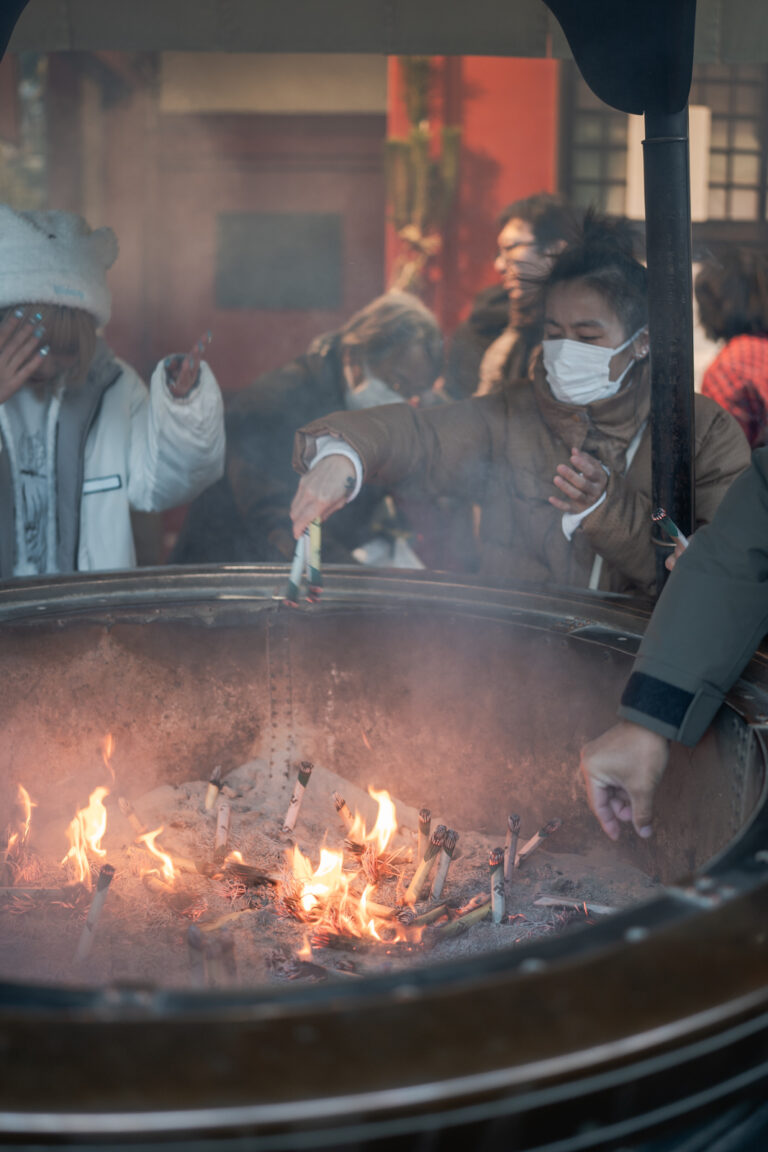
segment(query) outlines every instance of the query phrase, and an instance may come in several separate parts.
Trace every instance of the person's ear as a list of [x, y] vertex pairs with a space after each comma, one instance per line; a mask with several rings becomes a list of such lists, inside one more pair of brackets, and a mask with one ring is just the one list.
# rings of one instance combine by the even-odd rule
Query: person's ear
[[347, 345], [342, 347], [342, 366], [344, 377], [348, 387], [353, 390], [359, 387], [365, 380], [365, 366], [360, 350], [356, 347]]
[[649, 333], [648, 328], [646, 325], [633, 340], [632, 348], [635, 359], [640, 360], [645, 359], [649, 353]]

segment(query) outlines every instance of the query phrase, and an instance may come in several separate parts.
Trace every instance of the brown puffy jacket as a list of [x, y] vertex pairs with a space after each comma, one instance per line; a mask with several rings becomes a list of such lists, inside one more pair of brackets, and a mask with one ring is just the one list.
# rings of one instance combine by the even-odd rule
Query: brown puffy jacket
[[[538, 361], [531, 382], [499, 393], [425, 411], [398, 404], [356, 413], [336, 413], [305, 426], [296, 435], [294, 467], [305, 472], [314, 454], [314, 437], [328, 433], [342, 437], [361, 455], [366, 479], [386, 486], [416, 477], [432, 492], [466, 497], [480, 504], [480, 576], [497, 584], [552, 582], [587, 587], [597, 553], [604, 558], [599, 587], [613, 592], [652, 593], [655, 580], [655, 557], [651, 534], [651, 449], [649, 424], [650, 392], [647, 361], [633, 369], [627, 384], [616, 395], [583, 408], [561, 403], [550, 392]], [[749, 445], [735, 420], [711, 400], [695, 396], [695, 501], [697, 525], [709, 522], [731, 482], [750, 465]], [[558, 492], [552, 481], [558, 464], [568, 464], [572, 447], [594, 454], [610, 471], [605, 502], [585, 518], [569, 542], [563, 533], [562, 514], [547, 501]], [[625, 475], [626, 453], [639, 426], [647, 423], [629, 471]]]

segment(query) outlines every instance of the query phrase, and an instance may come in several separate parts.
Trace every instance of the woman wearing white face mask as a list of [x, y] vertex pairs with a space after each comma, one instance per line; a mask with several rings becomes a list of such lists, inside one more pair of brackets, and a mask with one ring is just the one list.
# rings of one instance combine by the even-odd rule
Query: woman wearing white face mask
[[[438, 494], [465, 495], [481, 505], [480, 573], [493, 583], [552, 582], [624, 592], [652, 592], [655, 578], [655, 557], [651, 534], [650, 392], [646, 319], [646, 270], [632, 255], [629, 228], [587, 215], [582, 240], [559, 253], [543, 286], [546, 337], [528, 388], [517, 383], [504, 393], [467, 400], [440, 411], [413, 412], [405, 404], [363, 413], [339, 413], [299, 430], [293, 462], [300, 472], [312, 467], [320, 436], [341, 437], [348, 455], [325, 458], [302, 479], [291, 511], [296, 535], [316, 516], [326, 517], [345, 500], [345, 487], [363, 479], [386, 484], [413, 477]], [[749, 452], [737, 423], [713, 403], [697, 395], [695, 411], [696, 512], [699, 524], [709, 521], [732, 480], [749, 465]]]

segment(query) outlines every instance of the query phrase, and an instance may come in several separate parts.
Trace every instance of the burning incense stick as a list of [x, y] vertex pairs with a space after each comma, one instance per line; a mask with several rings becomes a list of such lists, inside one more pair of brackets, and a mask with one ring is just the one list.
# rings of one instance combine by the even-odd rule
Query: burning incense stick
[[313, 764], [308, 761], [302, 761], [299, 766], [298, 777], [293, 790], [284, 822], [283, 833], [291, 833], [294, 829], [306, 788], [313, 769]]
[[517, 845], [519, 836], [521, 820], [520, 816], [516, 814], [508, 815], [508, 827], [506, 837], [504, 852], [504, 877], [506, 882], [509, 883], [517, 854]]
[[419, 863], [405, 894], [405, 902], [413, 904], [419, 900], [421, 892], [428, 878], [444, 840], [447, 830], [444, 825], [439, 825], [432, 834], [429, 844], [426, 849], [424, 857]]
[[515, 868], [519, 867], [522, 862], [527, 859], [544, 840], [559, 829], [562, 824], [562, 820], [556, 818], [546, 823], [530, 840], [528, 840], [518, 852], [515, 859]]
[[288, 582], [284, 599], [285, 603], [293, 606], [298, 605], [302, 575], [309, 542], [309, 530], [305, 529], [301, 537], [297, 540]]
[[440, 899], [459, 836], [455, 830], [448, 830], [441, 846], [436, 875], [432, 887], [432, 898], [436, 900]]
[[146, 834], [146, 829], [137, 815], [131, 802], [125, 797], [120, 796], [118, 800], [119, 809], [123, 816], [127, 819], [131, 826], [137, 837]]
[[491, 850], [489, 857], [490, 883], [491, 891], [492, 919], [493, 923], [499, 924], [503, 921], [506, 909], [504, 877], [504, 848], [498, 847]]
[[430, 841], [431, 817], [431, 812], [429, 808], [424, 807], [419, 810], [418, 818], [417, 864], [423, 860], [425, 853]]
[[308, 551], [308, 594], [307, 599], [311, 602], [316, 602], [320, 597], [323, 581], [321, 567], [321, 521], [317, 519], [311, 522], [309, 526]]
[[212, 811], [220, 792], [222, 771], [221, 766], [218, 765], [213, 768], [208, 784], [205, 797], [204, 806], [206, 811]]
[[81, 934], [75, 957], [75, 962], [81, 962], [89, 955], [98, 922], [105, 902], [108, 890], [115, 873], [114, 867], [106, 863], [100, 870], [96, 887], [86, 921]]
[[659, 507], [652, 514], [653, 523], [657, 523], [667, 536], [675, 543], [679, 542], [683, 548], [687, 548], [689, 543], [688, 539], [682, 532], [676, 524], [668, 515], [664, 508]]
[[353, 826], [354, 820], [349, 808], [344, 798], [339, 792], [335, 791], [333, 795], [336, 810], [345, 825], [346, 831], [349, 832]]
[[192, 981], [195, 986], [204, 987], [206, 983], [205, 938], [197, 924], [191, 924], [187, 932], [187, 940]]
[[217, 812], [217, 821], [215, 834], [213, 858], [214, 863], [221, 863], [226, 858], [230, 824], [231, 810], [230, 805], [225, 802], [220, 802]]

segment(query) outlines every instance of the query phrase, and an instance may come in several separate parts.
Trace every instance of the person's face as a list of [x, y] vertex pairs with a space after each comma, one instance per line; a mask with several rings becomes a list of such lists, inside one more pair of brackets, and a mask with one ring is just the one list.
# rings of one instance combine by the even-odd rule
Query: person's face
[[66, 353], [59, 353], [52, 351], [44, 358], [40, 359], [39, 363], [26, 383], [39, 391], [51, 387], [73, 369], [77, 366], [78, 360], [76, 354]]
[[[576, 280], [554, 285], [546, 294], [544, 316], [544, 339], [567, 339], [608, 348], [616, 348], [623, 344], [631, 333], [625, 332], [624, 324], [605, 298], [582, 281]], [[628, 347], [613, 357], [610, 364], [609, 379], [616, 380], [633, 358], [642, 358], [647, 352], [647, 332], [645, 328]]]
[[530, 306], [536, 296], [540, 284], [552, 265], [553, 254], [543, 251], [537, 246], [530, 223], [518, 218], [512, 218], [504, 226], [497, 237], [498, 253], [494, 267], [499, 274], [512, 306], [524, 308]]
[[396, 349], [378, 360], [375, 365], [371, 365], [371, 372], [406, 400], [412, 399], [430, 390], [435, 380], [434, 366], [422, 343], [412, 343], [404, 348]]

